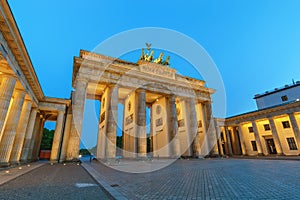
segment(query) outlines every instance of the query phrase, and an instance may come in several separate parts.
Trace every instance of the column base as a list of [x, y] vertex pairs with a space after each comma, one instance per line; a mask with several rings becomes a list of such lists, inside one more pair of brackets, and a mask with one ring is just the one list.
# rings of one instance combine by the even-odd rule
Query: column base
[[262, 153], [258, 153], [257, 156], [266, 156]]
[[19, 161], [11, 161], [10, 164], [13, 165], [20, 165], [23, 164]]
[[11, 163], [6, 162], [2, 162], [1, 164], [0, 162], [0, 168], [3, 168], [11, 166]]
[[[283, 153], [279, 153], [275, 155], [279, 156], [285, 156], [285, 154]], [[299, 153], [299, 155], [300, 155], [300, 154]]]
[[[81, 163], [80, 159], [78, 158], [74, 158], [72, 159], [68, 159], [63, 161], [63, 162], [68, 163], [73, 163], [71, 162], [76, 163]], [[49, 160], [49, 162], [50, 162], [50, 161]], [[56, 160], [56, 162], [57, 162], [57, 161]]]

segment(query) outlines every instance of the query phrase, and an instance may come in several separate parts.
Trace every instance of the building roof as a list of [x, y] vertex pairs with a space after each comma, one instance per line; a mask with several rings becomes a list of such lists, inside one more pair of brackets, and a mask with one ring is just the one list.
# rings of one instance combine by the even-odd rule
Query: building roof
[[20, 67], [26, 79], [34, 94], [39, 101], [43, 100], [45, 98], [37, 76], [32, 64], [32, 63], [25, 45], [13, 15], [7, 1], [1, 1], [0, 4], [2, 9], [0, 11], [0, 29], [17, 63]]
[[275, 115], [273, 114], [280, 115], [287, 114], [293, 112], [290, 110], [298, 109], [300, 113], [300, 101], [298, 100], [295, 101], [289, 102], [274, 106], [258, 110], [252, 111], [237, 115], [226, 118], [226, 123], [237, 123], [254, 120], [262, 118], [271, 117]]
[[260, 94], [256, 94], [254, 98], [255, 99], [262, 98], [260, 97], [268, 96], [268, 95], [276, 93], [282, 91], [295, 87], [300, 86], [300, 81], [298, 81], [294, 83], [289, 85], [288, 84], [283, 87], [279, 88], [274, 88], [276, 89], [269, 91], [264, 92], [266, 93]]

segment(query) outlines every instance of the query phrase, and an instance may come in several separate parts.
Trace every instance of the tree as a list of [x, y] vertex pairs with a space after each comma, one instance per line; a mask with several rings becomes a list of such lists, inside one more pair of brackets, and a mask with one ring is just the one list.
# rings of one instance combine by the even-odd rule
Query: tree
[[122, 140], [122, 136], [117, 136], [116, 141], [116, 146], [120, 148], [121, 150], [123, 146]]
[[40, 149], [43, 150], [50, 150], [52, 149], [52, 145], [54, 134], [54, 130], [50, 130], [46, 128], [43, 129], [43, 133]]
[[79, 154], [82, 155], [90, 155], [91, 154], [89, 150], [87, 149], [80, 149]]

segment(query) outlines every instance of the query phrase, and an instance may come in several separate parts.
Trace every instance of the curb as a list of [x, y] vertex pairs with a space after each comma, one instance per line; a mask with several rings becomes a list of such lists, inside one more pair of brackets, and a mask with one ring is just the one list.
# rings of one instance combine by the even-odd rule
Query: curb
[[90, 165], [83, 162], [81, 165], [90, 175], [107, 193], [110, 196], [114, 199], [127, 200], [127, 198], [118, 191], [115, 189], [105, 181], [102, 178], [98, 172], [92, 167]]
[[259, 156], [233, 156], [228, 158], [229, 159], [247, 159], [262, 160], [279, 160], [294, 161], [300, 161], [300, 157], [275, 157]]
[[[4, 169], [0, 171], [0, 186], [19, 177], [32, 171], [46, 164], [44, 163], [32, 163], [30, 167], [30, 168], [26, 165], [22, 165], [15, 167], [11, 168], [7, 168], [7, 170]], [[19, 171], [22, 169], [20, 169], [21, 167], [23, 170], [24, 171]], [[27, 169], [24, 169], [22, 168], [26, 168]], [[14, 172], [11, 172], [12, 171]]]

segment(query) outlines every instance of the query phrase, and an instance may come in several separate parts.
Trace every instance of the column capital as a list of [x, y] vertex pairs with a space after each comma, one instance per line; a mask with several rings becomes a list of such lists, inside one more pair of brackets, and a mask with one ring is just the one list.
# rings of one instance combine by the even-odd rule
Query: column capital
[[17, 76], [13, 74], [5, 73], [1, 72], [0, 75], [0, 77], [6, 77], [11, 78], [17, 80]]
[[57, 113], [58, 111], [58, 115], [64, 115], [65, 113], [65, 111], [63, 110], [58, 110]]
[[14, 91], [20, 93], [24, 93], [25, 95], [25, 90], [24, 89], [16, 88], [15, 87]]
[[169, 96], [169, 101], [173, 103], [174, 102], [175, 104], [176, 99], [176, 95], [172, 94], [170, 95]]
[[142, 93], [142, 92], [146, 93], [146, 89], [142, 88], [139, 88], [135, 90], [137, 93]]
[[87, 78], [80, 77], [76, 77], [76, 82], [83, 82], [88, 83], [88, 82]]
[[111, 83], [107, 85], [107, 87], [113, 89], [113, 88], [117, 88], [118, 86], [119, 85], [115, 83]]
[[288, 112], [290, 113], [285, 113], [290, 117], [291, 116], [295, 116], [294, 112]]

